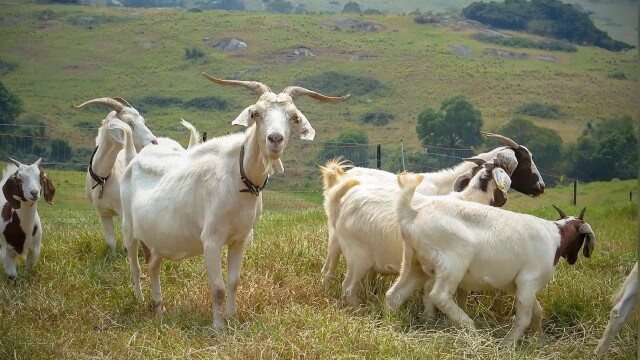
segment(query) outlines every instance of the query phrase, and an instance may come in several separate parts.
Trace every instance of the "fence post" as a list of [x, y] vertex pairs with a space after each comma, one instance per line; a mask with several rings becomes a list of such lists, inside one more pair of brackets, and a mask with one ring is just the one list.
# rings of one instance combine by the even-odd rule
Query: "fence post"
[[379, 144], [377, 144], [377, 151], [376, 155], [377, 161], [377, 169], [381, 170], [381, 145]]
[[576, 180], [574, 180], [573, 198], [573, 205], [577, 205], [577, 185], [578, 181]]
[[401, 155], [402, 167], [403, 171], [406, 171], [405, 163], [404, 152], [403, 145], [403, 141], [401, 138]]
[[632, 202], [633, 201], [633, 197], [632, 196], [633, 192], [631, 191], [630, 190], [629, 197], [630, 201]]
[[207, 141], [207, 132], [203, 132], [202, 135], [202, 141], [205, 142]]

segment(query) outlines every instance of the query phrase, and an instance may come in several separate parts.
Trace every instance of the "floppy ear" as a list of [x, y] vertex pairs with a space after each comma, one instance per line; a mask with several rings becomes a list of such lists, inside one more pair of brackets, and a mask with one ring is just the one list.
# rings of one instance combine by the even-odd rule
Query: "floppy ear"
[[108, 120], [107, 130], [109, 134], [114, 140], [120, 144], [124, 144], [125, 131], [131, 131], [131, 128], [124, 122], [116, 117], [115, 113], [114, 116]]
[[495, 165], [500, 166], [507, 170], [508, 174], [511, 176], [516, 168], [518, 164], [518, 162], [514, 151], [510, 149], [506, 149], [501, 151], [496, 154], [496, 158], [493, 161]]
[[13, 209], [20, 209], [21, 205], [20, 199], [24, 198], [21, 186], [17, 179], [16, 175], [12, 175], [6, 181], [2, 188], [4, 197]]
[[460, 192], [464, 190], [468, 185], [470, 181], [473, 176], [473, 169], [471, 169], [457, 177], [453, 185], [453, 191], [458, 192]]
[[256, 110], [256, 109], [255, 105], [251, 105], [243, 110], [232, 123], [232, 125], [239, 125], [243, 126], [248, 127], [253, 124], [254, 120], [253, 119], [253, 115]]
[[46, 173], [42, 170], [40, 170], [40, 182], [43, 189], [44, 194], [44, 198], [46, 202], [53, 205], [53, 200], [52, 202], [56, 190], [54, 185]]
[[496, 182], [498, 189], [502, 191], [505, 195], [509, 190], [511, 185], [511, 179], [506, 171], [500, 167], [495, 167], [492, 172], [495, 183]]
[[298, 110], [296, 110], [297, 119], [299, 123], [299, 135], [300, 139], [307, 140], [313, 140], [315, 136], [315, 131], [306, 117]]
[[594, 250], [595, 244], [595, 235], [589, 224], [585, 223], [579, 227], [579, 233], [584, 234], [585, 236], [585, 240], [583, 248], [583, 254], [586, 258], [590, 258], [590, 257]]

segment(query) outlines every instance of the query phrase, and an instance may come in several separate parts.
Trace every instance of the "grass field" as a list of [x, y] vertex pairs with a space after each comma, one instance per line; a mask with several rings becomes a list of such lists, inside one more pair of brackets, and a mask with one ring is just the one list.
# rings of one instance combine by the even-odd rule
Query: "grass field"
[[[491, 292], [472, 294], [469, 308], [478, 330], [471, 332], [455, 328], [443, 316], [426, 322], [421, 315], [421, 303], [418, 293], [396, 314], [384, 314], [384, 294], [394, 279], [371, 276], [366, 282], [363, 307], [356, 312], [340, 302], [338, 282], [327, 291], [322, 289], [320, 273], [326, 250], [327, 229], [324, 212], [310, 201], [308, 209], [284, 213], [270, 208], [268, 201], [290, 195], [265, 193], [266, 212], [257, 223], [254, 242], [247, 248], [238, 296], [238, 315], [228, 320], [229, 330], [225, 333], [212, 332], [211, 294], [207, 285], [201, 256], [178, 263], [164, 261], [161, 276], [167, 313], [162, 316], [153, 315], [145, 304], [134, 301], [127, 259], [122, 254], [109, 258], [97, 217], [82, 200], [82, 175], [78, 173], [59, 186], [57, 205], [40, 204], [44, 233], [42, 257], [34, 272], [27, 274], [21, 261], [18, 268], [21, 278], [14, 282], [0, 275], [0, 359], [94, 359], [209, 358], [224, 359], [359, 359], [382, 358], [405, 359], [589, 359], [608, 319], [609, 299], [631, 268], [637, 257], [637, 204], [629, 201], [629, 191], [637, 198], [637, 180], [579, 185], [578, 207], [570, 205], [573, 188], [567, 186], [548, 189], [542, 197], [534, 199], [512, 194], [507, 208], [551, 219], [557, 216], [550, 204], [555, 203], [572, 215], [587, 206], [586, 218], [598, 237], [592, 259], [580, 258], [575, 266], [569, 266], [561, 259], [555, 278], [537, 297], [544, 308], [543, 334], [534, 336], [527, 334], [515, 349], [500, 349], [499, 342], [513, 324], [513, 297]], [[607, 355], [608, 359], [635, 359], [638, 343], [634, 323], [623, 328]], [[149, 299], [149, 286], [147, 278], [143, 283], [143, 291]], [[50, 176], [60, 178], [67, 174], [51, 172]], [[341, 263], [338, 273], [343, 275], [345, 266]]]

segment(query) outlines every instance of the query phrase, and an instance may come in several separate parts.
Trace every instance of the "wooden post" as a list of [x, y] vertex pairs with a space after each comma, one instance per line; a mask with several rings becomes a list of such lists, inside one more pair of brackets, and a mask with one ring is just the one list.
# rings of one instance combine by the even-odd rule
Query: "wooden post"
[[207, 132], [203, 132], [202, 135], [202, 141], [205, 142], [207, 141]]
[[577, 205], [577, 185], [578, 181], [576, 180], [574, 180], [574, 184], [573, 199], [573, 205]]
[[377, 161], [377, 169], [381, 169], [381, 146], [379, 143], [377, 146], [377, 151], [376, 155]]

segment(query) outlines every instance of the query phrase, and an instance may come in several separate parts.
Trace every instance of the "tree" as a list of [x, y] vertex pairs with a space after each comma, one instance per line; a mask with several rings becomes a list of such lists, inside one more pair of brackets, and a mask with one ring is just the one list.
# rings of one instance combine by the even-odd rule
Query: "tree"
[[0, 124], [15, 124], [18, 117], [22, 112], [22, 103], [20, 99], [5, 88], [1, 81], [0, 84]]
[[602, 181], [614, 178], [627, 179], [636, 178], [638, 174], [638, 163], [637, 138], [632, 119], [628, 116], [620, 119], [612, 119], [604, 121], [596, 125], [579, 138], [575, 149], [571, 155], [572, 170], [571, 175], [586, 181]]
[[57, 162], [67, 162], [71, 158], [72, 154], [72, 149], [67, 140], [56, 139], [51, 141], [50, 145], [51, 151], [50, 161]]
[[537, 126], [529, 120], [520, 117], [516, 117], [503, 126], [498, 131], [499, 134], [506, 136], [525, 146], [533, 153], [536, 164], [545, 169], [562, 172], [562, 148], [563, 142], [561, 137], [554, 130]]
[[416, 128], [418, 137], [424, 146], [432, 145], [455, 148], [472, 147], [481, 144], [482, 138], [480, 134], [480, 130], [483, 124], [481, 113], [470, 103], [466, 97], [460, 95], [444, 100], [439, 111], [429, 108], [422, 111], [418, 117], [418, 123]]
[[350, 1], [346, 3], [342, 11], [342, 13], [360, 13], [361, 11], [360, 7], [358, 3], [353, 1]]

